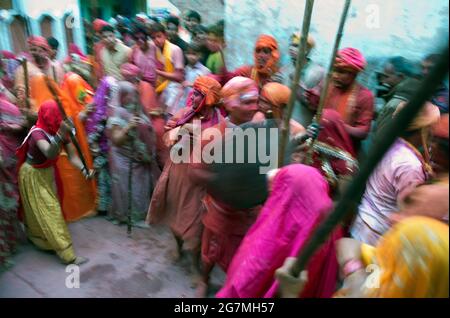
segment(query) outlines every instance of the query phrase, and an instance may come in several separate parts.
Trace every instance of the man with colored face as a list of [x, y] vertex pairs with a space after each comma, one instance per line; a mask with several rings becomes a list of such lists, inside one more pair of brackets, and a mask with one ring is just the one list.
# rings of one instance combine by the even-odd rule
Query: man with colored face
[[260, 89], [266, 84], [270, 82], [276, 82], [283, 83], [284, 79], [278, 64], [280, 56], [277, 40], [269, 35], [261, 35], [256, 42], [254, 53], [254, 65], [247, 65], [239, 68], [232, 72], [225, 71], [218, 76], [218, 77], [222, 83], [226, 83], [232, 78], [238, 76], [248, 77], [255, 81]]

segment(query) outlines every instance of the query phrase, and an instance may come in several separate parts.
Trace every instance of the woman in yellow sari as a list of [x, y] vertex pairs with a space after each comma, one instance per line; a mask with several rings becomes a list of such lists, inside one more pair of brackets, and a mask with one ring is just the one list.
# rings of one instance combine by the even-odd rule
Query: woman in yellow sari
[[[402, 220], [391, 228], [380, 240], [376, 247], [370, 246], [349, 238], [341, 239], [337, 245], [337, 257], [340, 265], [343, 282], [342, 288], [335, 293], [334, 297], [343, 297], [354, 298], [358, 297], [375, 298], [449, 298], [449, 225], [431, 218], [420, 216], [413, 216]], [[293, 265], [293, 258], [286, 260], [282, 268], [278, 269], [276, 274], [280, 284], [281, 297], [296, 297], [307, 282], [307, 273], [303, 272], [299, 279], [290, 275], [290, 271]]]
[[63, 118], [55, 101], [48, 100], [39, 107], [37, 124], [32, 128], [17, 152], [18, 159], [19, 175], [18, 181], [23, 212], [22, 218], [25, 223], [28, 237], [36, 246], [44, 250], [54, 250], [62, 261], [67, 264], [71, 263], [80, 264], [86, 262], [86, 259], [75, 255], [70, 234], [63, 217], [60, 202], [65, 197], [56, 165], [60, 151], [64, 148], [68, 155], [70, 161], [74, 166], [83, 171], [84, 175], [88, 178], [92, 178], [92, 171], [85, 170], [80, 160], [75, 154], [74, 146], [68, 141], [67, 134], [73, 128], [61, 119]]

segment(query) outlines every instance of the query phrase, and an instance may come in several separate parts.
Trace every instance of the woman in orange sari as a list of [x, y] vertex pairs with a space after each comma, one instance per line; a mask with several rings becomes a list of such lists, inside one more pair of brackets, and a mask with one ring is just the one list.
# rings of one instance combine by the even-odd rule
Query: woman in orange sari
[[[95, 214], [96, 210], [96, 184], [95, 180], [88, 180], [76, 169], [70, 163], [66, 155], [62, 154], [57, 162], [57, 166], [61, 174], [63, 186], [66, 192], [62, 206], [66, 216], [66, 221], [75, 221], [81, 218]], [[66, 104], [70, 109], [65, 109], [67, 114], [73, 121], [76, 132], [76, 137], [89, 169], [93, 169], [93, 159], [89, 149], [89, 145], [84, 124], [79, 117], [80, 112], [84, 111], [86, 106], [93, 102], [93, 90], [87, 82], [78, 74], [71, 72], [66, 74], [61, 88], [70, 102]]]

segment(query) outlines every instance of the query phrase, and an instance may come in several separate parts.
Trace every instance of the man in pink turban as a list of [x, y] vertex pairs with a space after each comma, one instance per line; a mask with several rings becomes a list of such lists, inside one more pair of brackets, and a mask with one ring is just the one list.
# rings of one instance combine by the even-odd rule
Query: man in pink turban
[[[332, 81], [325, 102], [324, 107], [336, 110], [341, 116], [345, 124], [345, 129], [352, 139], [354, 143], [355, 149], [359, 149], [360, 142], [366, 138], [369, 132], [374, 110], [374, 97], [371, 91], [365, 87], [359, 84], [356, 80], [358, 74], [365, 69], [366, 61], [360, 51], [354, 48], [345, 48], [338, 51], [335, 61], [332, 77]], [[313, 89], [306, 90], [305, 95], [310, 108], [316, 110], [320, 100], [320, 93], [323, 87], [323, 81]]]

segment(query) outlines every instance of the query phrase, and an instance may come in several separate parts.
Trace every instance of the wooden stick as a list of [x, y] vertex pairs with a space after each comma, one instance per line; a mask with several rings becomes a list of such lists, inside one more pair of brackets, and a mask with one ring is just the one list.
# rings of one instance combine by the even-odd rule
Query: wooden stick
[[334, 210], [318, 227], [312, 234], [300, 252], [294, 265], [291, 273], [294, 277], [298, 277], [300, 272], [305, 269], [311, 257], [320, 246], [325, 242], [336, 226], [352, 212], [352, 207], [358, 204], [365, 190], [366, 182], [385, 154], [397, 138], [404, 132], [426, 102], [432, 95], [446, 77], [448, 73], [449, 65], [449, 49], [448, 42], [446, 47], [443, 51], [440, 59], [436, 65], [424, 80], [419, 88], [403, 110], [397, 115], [393, 119], [382, 132], [383, 135], [370, 151], [364, 164], [345, 192]]
[[320, 123], [321, 118], [326, 98], [329, 90], [329, 86], [331, 81], [331, 77], [334, 69], [335, 59], [340, 45], [341, 39], [343, 35], [343, 31], [351, 2], [351, 0], [346, 0], [343, 11], [341, 17], [340, 23], [336, 37], [327, 75], [325, 81], [324, 86], [321, 93], [319, 105], [315, 117], [315, 122]]
[[[67, 115], [58, 96], [58, 94], [51, 81], [48, 77], [49, 76], [45, 76], [45, 81], [48, 88], [53, 96], [54, 99], [57, 104], [60, 111], [63, 117], [63, 120], [67, 120]], [[79, 157], [83, 165], [83, 167], [86, 171], [86, 173], [89, 173], [89, 169], [83, 154], [81, 150], [81, 148], [75, 136], [71, 131], [69, 134], [72, 142], [74, 145], [77, 151]]]
[[314, 4], [314, 0], [307, 0], [305, 6], [302, 29], [301, 42], [298, 51], [297, 55], [296, 66], [293, 83], [291, 85], [291, 93], [289, 101], [287, 106], [287, 110], [281, 129], [281, 133], [279, 145], [280, 147], [278, 155], [278, 167], [282, 167], [284, 163], [285, 151], [289, 135], [290, 127], [289, 123], [293, 112], [293, 108], [295, 104], [296, 94], [297, 87], [301, 77], [301, 73], [305, 63], [306, 55], [307, 40], [311, 21], [312, 12]]
[[[132, 156], [129, 161], [128, 182], [128, 203], [127, 224], [127, 236], [131, 238], [132, 230], [132, 177], [132, 165], [133, 161]], [[131, 155], [135, 154], [134, 153], [135, 147], [135, 141], [137, 137], [137, 133], [138, 133], [136, 129], [134, 129], [131, 134], [130, 134], [133, 139], [132, 138]], [[137, 116], [138, 114], [138, 107], [139, 106], [135, 105], [134, 113], [133, 116]]]
[[31, 107], [29, 99], [29, 77], [28, 70], [27, 59], [25, 58], [23, 58], [21, 62], [22, 62], [23, 71], [24, 75], [25, 93], [25, 105], [28, 110], [32, 108]]
[[[335, 60], [340, 44], [348, 12], [352, 0], [346, 0], [341, 16], [340, 22], [336, 36], [334, 46], [329, 65], [327, 74], [325, 79], [324, 86], [321, 92], [319, 104], [315, 115], [313, 121], [319, 124], [321, 120], [323, 109], [327, 98], [330, 85], [331, 81], [332, 74], [334, 69]], [[315, 137], [311, 143], [306, 156], [306, 164], [312, 164], [313, 158], [314, 149]]]

